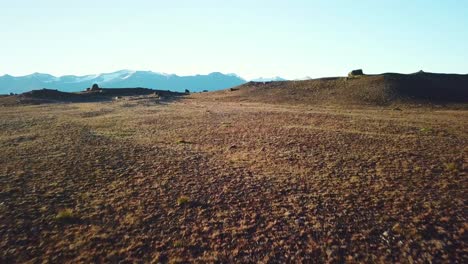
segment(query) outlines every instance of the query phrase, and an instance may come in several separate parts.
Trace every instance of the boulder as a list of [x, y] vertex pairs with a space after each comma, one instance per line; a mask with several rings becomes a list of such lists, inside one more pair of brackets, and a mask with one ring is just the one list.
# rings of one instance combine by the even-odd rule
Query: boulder
[[348, 72], [348, 77], [352, 77], [365, 75], [364, 74], [362, 69], [358, 69], [356, 70], [352, 70], [349, 74]]

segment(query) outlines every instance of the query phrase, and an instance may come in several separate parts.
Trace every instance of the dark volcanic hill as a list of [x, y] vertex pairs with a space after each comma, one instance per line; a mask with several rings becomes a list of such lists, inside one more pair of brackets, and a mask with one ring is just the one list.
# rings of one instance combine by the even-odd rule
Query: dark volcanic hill
[[412, 74], [387, 73], [376, 75], [365, 75], [350, 77], [342, 77], [326, 78], [298, 81], [266, 82], [250, 82], [236, 88], [215, 93], [219, 95], [224, 94], [226, 99], [236, 99], [244, 101], [257, 101], [273, 103], [286, 103], [315, 104], [323, 103], [340, 104], [356, 104], [385, 105], [398, 102], [405, 103], [468, 103], [468, 75], [452, 74], [442, 74], [419, 72]]

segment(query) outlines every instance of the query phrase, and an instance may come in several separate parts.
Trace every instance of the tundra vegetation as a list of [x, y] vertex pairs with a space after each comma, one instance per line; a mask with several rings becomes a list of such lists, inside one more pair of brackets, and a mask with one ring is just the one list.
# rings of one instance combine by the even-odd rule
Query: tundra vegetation
[[263, 86], [250, 85], [231, 91], [190, 94], [168, 103], [154, 99], [152, 95], [125, 97], [113, 101], [27, 105], [11, 105], [0, 107], [0, 262], [117, 262], [122, 261], [163, 262], [392, 262], [459, 262], [466, 262], [467, 161], [468, 111], [464, 108], [407, 105], [403, 103], [389, 107], [376, 104], [349, 105], [326, 103], [312, 104], [285, 98], [272, 104], [270, 91], [280, 93], [273, 88], [257, 98]]

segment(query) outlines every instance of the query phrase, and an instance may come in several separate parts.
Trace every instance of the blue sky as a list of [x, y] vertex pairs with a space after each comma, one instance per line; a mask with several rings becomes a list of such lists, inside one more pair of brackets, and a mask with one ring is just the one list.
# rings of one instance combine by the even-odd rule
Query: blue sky
[[366, 73], [377, 73], [390, 71], [407, 73], [420, 71], [468, 73], [468, 1], [442, 0], [379, 0], [341, 1], [287, 0], [238, 0], [234, 1], [202, 0], [185, 1], [137, 0], [128, 1], [64, 0], [0, 0], [0, 74], [23, 75], [35, 72], [47, 72], [55, 75], [100, 73], [123, 69], [148, 70], [186, 75], [214, 72], [236, 73], [245, 78], [280, 76], [293, 79], [307, 76], [318, 77], [344, 75], [353, 68], [363, 68]]

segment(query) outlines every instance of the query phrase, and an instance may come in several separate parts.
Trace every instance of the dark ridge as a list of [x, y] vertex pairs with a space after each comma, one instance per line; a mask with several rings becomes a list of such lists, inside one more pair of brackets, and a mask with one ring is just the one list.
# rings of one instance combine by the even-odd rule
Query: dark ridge
[[85, 95], [77, 93], [72, 93], [62, 92], [57, 90], [47, 89], [43, 89], [39, 90], [33, 90], [19, 95], [20, 98], [37, 99], [47, 100], [60, 101], [80, 101], [90, 97]]
[[174, 92], [161, 90], [157, 90], [146, 88], [137, 87], [135, 88], [100, 88], [98, 91], [82, 92], [79, 94], [92, 94], [106, 96], [129, 96], [144, 95], [157, 94], [157, 95], [162, 97], [179, 96], [184, 94], [185, 93]]
[[415, 99], [419, 99], [437, 102], [455, 102], [464, 103], [468, 102], [468, 75], [452, 74], [439, 74], [433, 73], [417, 72], [417, 73], [405, 75], [406, 74], [390, 73], [384, 74], [385, 80], [395, 91], [403, 96]]
[[34, 90], [17, 95], [1, 97], [2, 101], [0, 104], [4, 105], [19, 104], [40, 104], [45, 103], [68, 102], [91, 102], [112, 100], [113, 97], [128, 96], [156, 95], [162, 98], [176, 97], [184, 95], [184, 93], [150, 89], [137, 87], [138, 88], [97, 88], [97, 90], [90, 90], [74, 93], [60, 91], [52, 89], [46, 89]]

